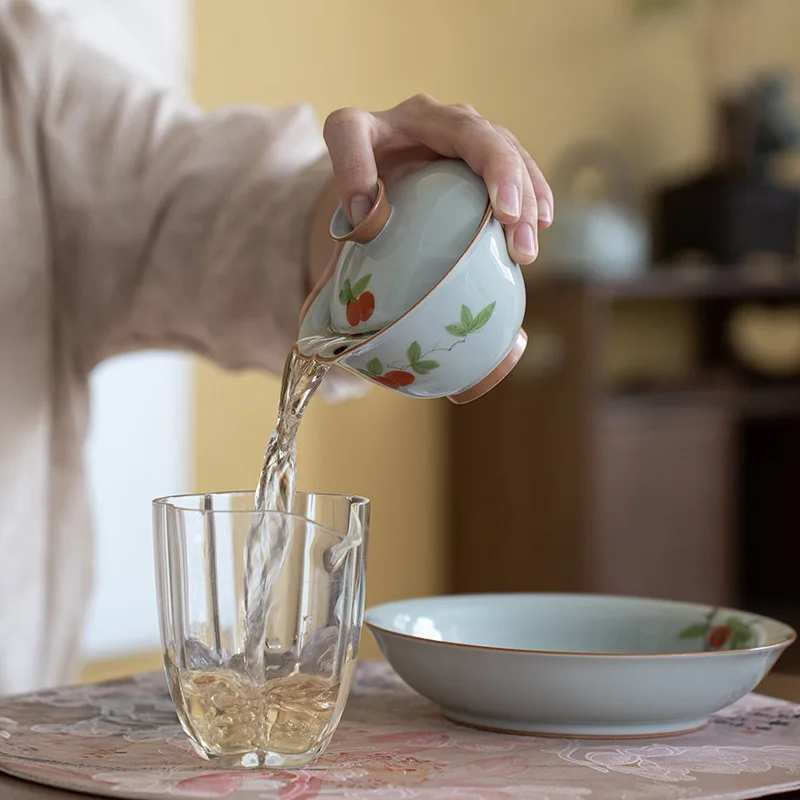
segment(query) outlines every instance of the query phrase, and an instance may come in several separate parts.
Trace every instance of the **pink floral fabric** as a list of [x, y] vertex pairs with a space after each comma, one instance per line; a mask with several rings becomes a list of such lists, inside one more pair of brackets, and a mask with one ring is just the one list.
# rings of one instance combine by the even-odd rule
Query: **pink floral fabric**
[[220, 771], [195, 755], [178, 724], [161, 674], [149, 674], [106, 684], [69, 687], [0, 701], [0, 770], [36, 782], [101, 796], [153, 800], [184, 798], [227, 798], [233, 800], [657, 800], [749, 798], [800, 788], [800, 706], [753, 695], [716, 716], [705, 730], [668, 739], [625, 741], [589, 741], [490, 734], [460, 727], [442, 719], [435, 707], [406, 687], [384, 663], [360, 664], [347, 713], [326, 755], [311, 768], [297, 771]]

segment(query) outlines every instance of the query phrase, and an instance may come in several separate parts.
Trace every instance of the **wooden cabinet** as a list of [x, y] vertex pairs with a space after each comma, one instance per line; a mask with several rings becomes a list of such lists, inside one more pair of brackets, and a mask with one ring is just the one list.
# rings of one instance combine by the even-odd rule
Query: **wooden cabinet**
[[589, 546], [592, 580], [598, 591], [646, 596], [670, 597], [708, 603], [734, 603], [735, 595], [733, 518], [735, 430], [731, 415], [715, 407], [631, 408], [622, 405], [603, 410], [597, 425], [597, 455], [594, 468], [596, 521]]
[[[720, 385], [701, 377], [719, 373], [709, 359], [707, 342], [720, 340], [711, 323], [725, 318], [720, 309], [741, 297], [800, 292], [798, 281], [777, 288], [728, 275], [697, 283], [661, 273], [627, 284], [543, 283], [529, 287], [526, 327], [531, 343], [521, 363], [507, 379], [477, 403], [452, 409], [452, 589], [459, 592], [530, 591], [586, 591], [664, 597], [722, 604], [735, 603], [740, 593], [740, 444], [742, 421], [800, 413], [800, 392], [797, 386], [751, 386], [736, 382]], [[675, 381], [671, 387], [622, 390], [605, 379], [613, 316], [620, 303], [643, 303], [666, 298], [690, 305], [696, 317], [698, 363], [689, 369], [698, 380]]]

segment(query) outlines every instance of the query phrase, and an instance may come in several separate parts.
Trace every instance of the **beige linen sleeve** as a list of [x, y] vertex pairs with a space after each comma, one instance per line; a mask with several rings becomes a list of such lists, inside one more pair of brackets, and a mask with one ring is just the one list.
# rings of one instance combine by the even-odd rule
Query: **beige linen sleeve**
[[25, 74], [31, 102], [37, 104], [38, 143], [45, 193], [49, 207], [58, 334], [74, 354], [77, 369], [88, 370], [107, 356], [141, 348], [180, 348], [202, 354], [227, 367], [259, 367], [279, 372], [297, 331], [299, 310], [308, 288], [306, 258], [314, 206], [332, 172], [315, 114], [306, 106], [269, 111], [256, 108], [239, 108], [205, 114], [175, 93], [154, 88], [77, 39], [67, 25], [37, 11], [27, 0], [12, 0], [9, 16], [10, 38]]

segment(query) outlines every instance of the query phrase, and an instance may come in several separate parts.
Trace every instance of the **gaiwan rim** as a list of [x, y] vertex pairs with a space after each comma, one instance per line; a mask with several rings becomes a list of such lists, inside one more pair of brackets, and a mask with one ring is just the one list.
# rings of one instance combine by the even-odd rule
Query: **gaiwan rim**
[[[388, 602], [373, 606], [365, 611], [364, 622], [372, 630], [410, 640], [455, 648], [464, 648], [475, 651], [602, 659], [692, 659], [713, 656], [728, 656], [745, 653], [749, 654], [787, 648], [797, 640], [797, 633], [791, 626], [779, 620], [759, 614], [711, 604], [703, 604], [649, 597], [597, 594], [529, 592], [525, 593], [495, 593], [428, 596]], [[744, 614], [763, 623], [771, 623], [785, 629], [785, 636], [782, 640], [751, 647], [726, 650], [713, 650], [698, 652], [654, 653], [621, 652], [617, 653], [516, 648], [491, 645], [481, 645], [439, 640], [402, 632], [377, 624], [369, 618], [377, 612], [406, 603], [438, 602], [444, 600], [470, 601], [488, 598], [543, 598], [619, 600], [633, 605], [641, 602], [697, 610], [707, 613], [711, 610]]]
[[[342, 359], [345, 355], [353, 353], [357, 350], [386, 332], [402, 321], [426, 300], [455, 269], [463, 260], [476, 243], [492, 217], [492, 201], [488, 200], [482, 217], [472, 238], [464, 250], [433, 286], [421, 297], [398, 317], [384, 327], [376, 331], [366, 332], [345, 351], [333, 356], [323, 356], [319, 354], [312, 356], [319, 361], [326, 363], [335, 363]], [[324, 287], [333, 277], [338, 259], [332, 259], [328, 269], [320, 278], [304, 304], [301, 314], [300, 324], [302, 329], [302, 323]], [[305, 359], [312, 358], [294, 347], [298, 356]], [[369, 216], [352, 230], [355, 231], [369, 219]]]

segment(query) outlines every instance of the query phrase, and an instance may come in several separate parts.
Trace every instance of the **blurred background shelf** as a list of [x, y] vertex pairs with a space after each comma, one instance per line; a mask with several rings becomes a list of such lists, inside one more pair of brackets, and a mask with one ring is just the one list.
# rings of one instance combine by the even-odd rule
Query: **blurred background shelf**
[[620, 393], [603, 399], [601, 408], [610, 412], [616, 409], [632, 409], [636, 407], [661, 408], [670, 408], [695, 406], [716, 407], [726, 410], [742, 419], [790, 416], [796, 416], [800, 407], [800, 387], [758, 387], [747, 389], [713, 390], [714, 389], [646, 391]]
[[775, 272], [765, 269], [762, 275], [740, 268], [716, 267], [712, 270], [677, 269], [672, 265], [655, 266], [636, 279], [607, 280], [592, 282], [591, 286], [600, 296], [609, 301], [675, 298], [700, 299], [726, 298], [743, 299], [754, 297], [762, 299], [779, 298], [800, 298], [800, 269], [795, 273], [785, 271]]

